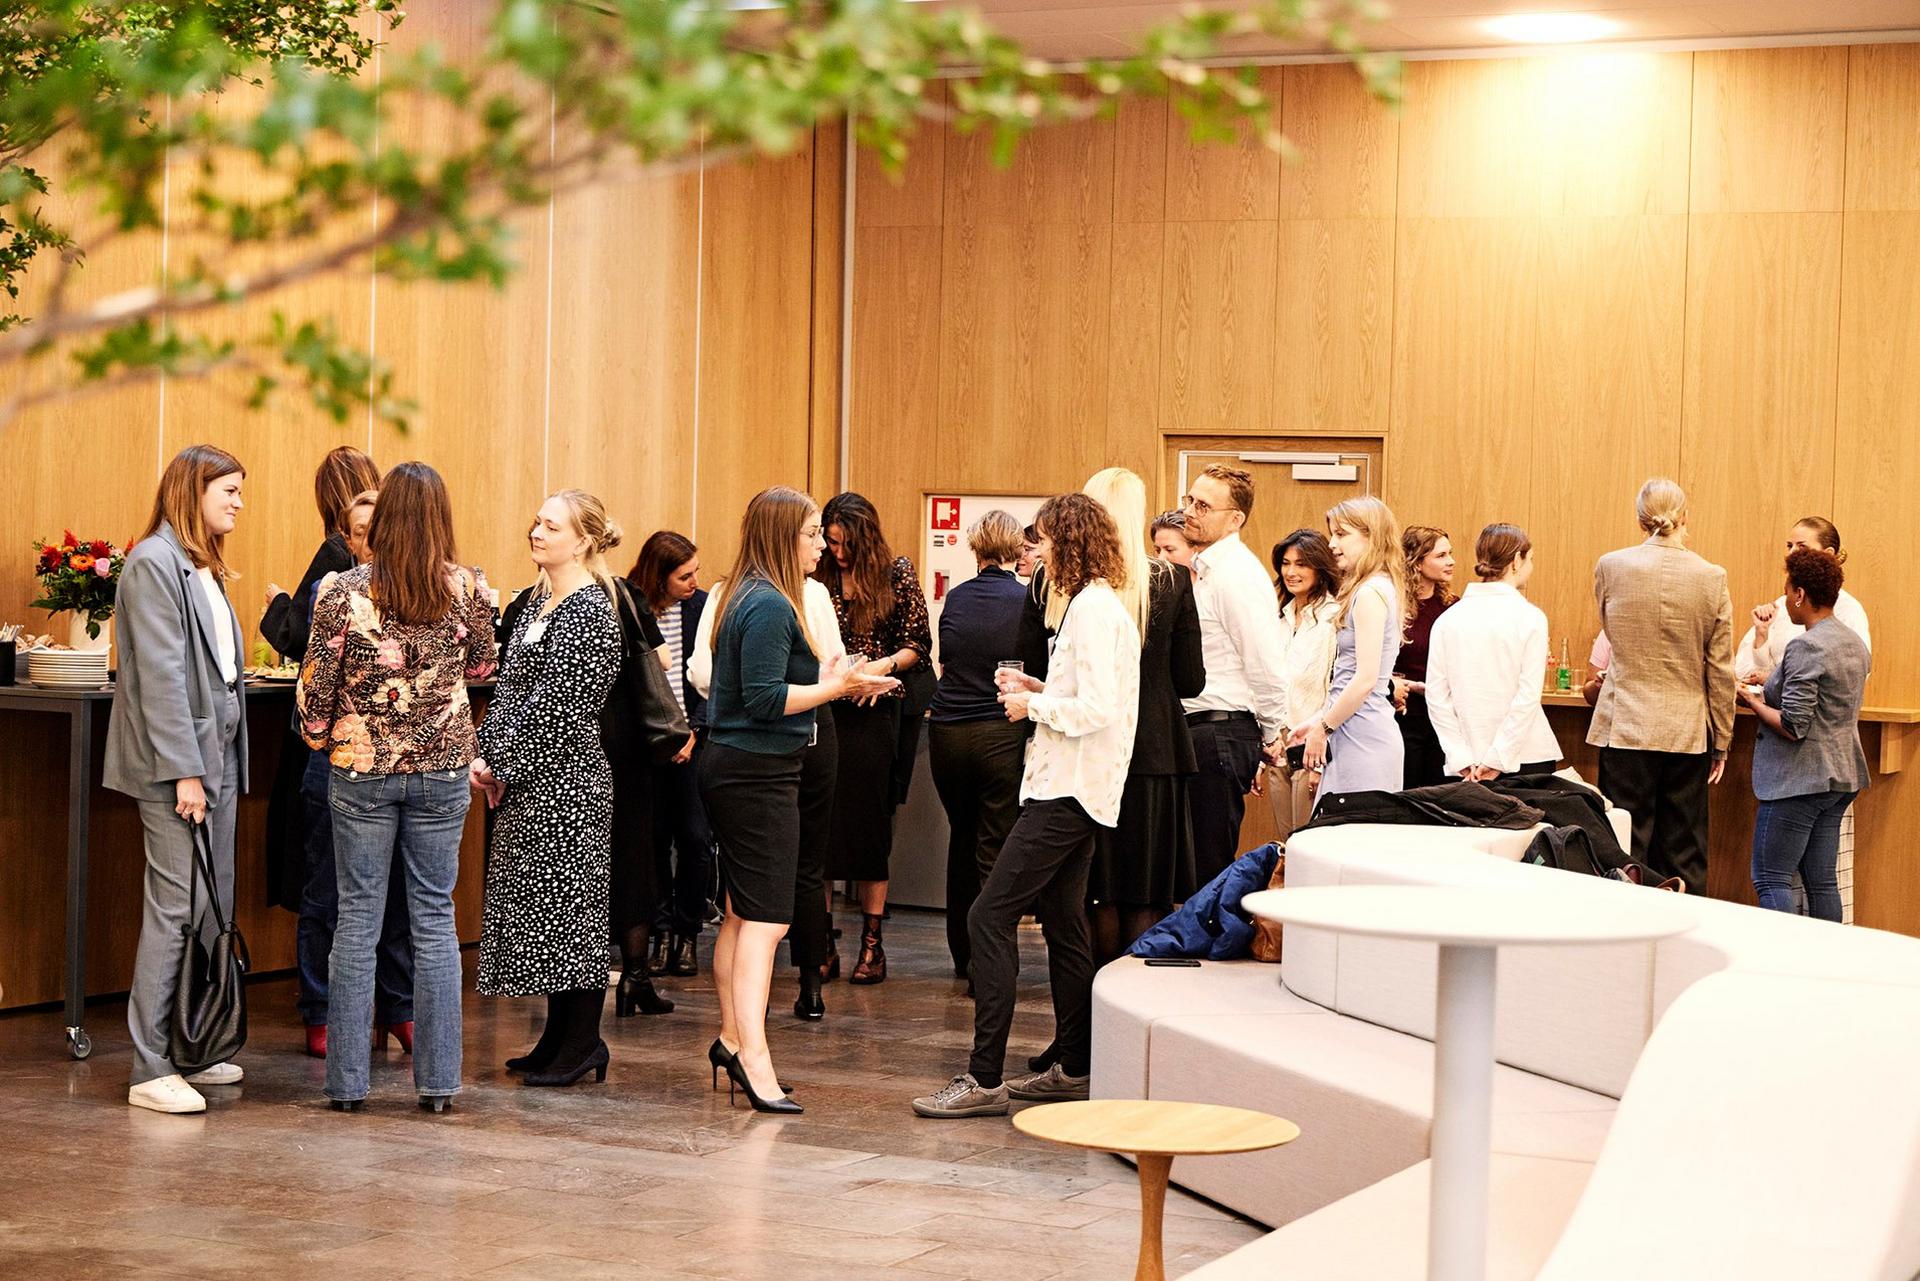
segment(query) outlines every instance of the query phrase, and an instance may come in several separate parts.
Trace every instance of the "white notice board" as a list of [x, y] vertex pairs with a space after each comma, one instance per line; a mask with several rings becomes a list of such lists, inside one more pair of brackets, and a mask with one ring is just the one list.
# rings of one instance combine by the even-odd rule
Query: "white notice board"
[[966, 530], [983, 515], [996, 509], [1008, 511], [1024, 526], [1031, 524], [1047, 495], [975, 495], [947, 493], [926, 496], [920, 569], [937, 653], [940, 611], [946, 592], [955, 585], [976, 576], [976, 560], [966, 541]]

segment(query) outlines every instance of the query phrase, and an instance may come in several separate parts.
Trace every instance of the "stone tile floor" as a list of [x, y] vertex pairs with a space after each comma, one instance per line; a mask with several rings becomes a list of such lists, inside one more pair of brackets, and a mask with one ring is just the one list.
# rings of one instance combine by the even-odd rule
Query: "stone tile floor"
[[[377, 1054], [369, 1107], [355, 1116], [329, 1112], [320, 1093], [324, 1064], [303, 1056], [291, 977], [253, 985], [245, 1084], [211, 1091], [207, 1115], [170, 1118], [124, 1105], [129, 1050], [121, 1001], [89, 1006], [94, 1055], [83, 1063], [65, 1057], [58, 1011], [0, 1017], [0, 1277], [368, 1278], [732, 1279], [989, 1278], [993, 1281], [1089, 1281], [1131, 1277], [1139, 1224], [1133, 1170], [1112, 1156], [1059, 1149], [1022, 1136], [1003, 1117], [937, 1122], [913, 1117], [907, 1102], [963, 1068], [972, 1010], [951, 970], [940, 916], [900, 910], [888, 924], [889, 981], [871, 988], [829, 985], [827, 1019], [812, 1025], [791, 1017], [791, 972], [778, 975], [769, 1027], [777, 1067], [808, 1111], [796, 1119], [762, 1117], [711, 1088], [704, 1052], [718, 1025], [710, 977], [663, 981], [679, 1008], [672, 1015], [615, 1020], [604, 1023], [613, 1058], [607, 1083], [528, 1091], [499, 1066], [537, 1034], [542, 1003], [466, 996], [466, 1089], [443, 1117], [417, 1111], [403, 1053]], [[1259, 1226], [1175, 1190], [1167, 1203], [1167, 1272], [1176, 1277], [1260, 1235]], [[1052, 1033], [1040, 939], [1023, 931], [1023, 984], [1010, 1058], [1036, 1052]]]

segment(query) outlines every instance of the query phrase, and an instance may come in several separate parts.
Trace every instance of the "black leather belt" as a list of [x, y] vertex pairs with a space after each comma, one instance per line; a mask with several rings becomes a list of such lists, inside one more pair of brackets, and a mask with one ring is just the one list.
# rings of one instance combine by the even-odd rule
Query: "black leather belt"
[[1224, 711], [1220, 709], [1186, 713], [1186, 721], [1190, 725], [1236, 721], [1252, 721], [1256, 719], [1254, 713], [1244, 710]]

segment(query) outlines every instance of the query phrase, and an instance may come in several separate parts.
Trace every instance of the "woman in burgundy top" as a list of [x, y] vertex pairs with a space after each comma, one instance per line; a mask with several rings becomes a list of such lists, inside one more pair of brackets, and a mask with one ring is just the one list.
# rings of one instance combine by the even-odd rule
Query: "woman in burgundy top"
[[1412, 525], [1404, 531], [1402, 542], [1412, 592], [1404, 639], [1393, 676], [1393, 694], [1405, 750], [1402, 785], [1407, 788], [1435, 785], [1446, 781], [1444, 754], [1429, 718], [1425, 690], [1429, 642], [1434, 621], [1458, 598], [1450, 587], [1456, 563], [1447, 533], [1435, 527]]

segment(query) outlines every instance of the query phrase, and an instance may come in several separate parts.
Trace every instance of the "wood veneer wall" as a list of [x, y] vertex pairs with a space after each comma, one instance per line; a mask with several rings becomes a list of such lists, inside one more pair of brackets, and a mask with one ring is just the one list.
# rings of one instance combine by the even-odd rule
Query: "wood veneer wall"
[[[850, 483], [875, 497], [900, 545], [917, 546], [923, 490], [1063, 490], [1113, 462], [1156, 478], [1163, 434], [1382, 435], [1385, 496], [1403, 520], [1445, 526], [1464, 550], [1487, 521], [1514, 520], [1532, 532], [1540, 564], [1529, 592], [1581, 660], [1597, 626], [1589, 573], [1598, 554], [1637, 540], [1632, 497], [1646, 476], [1672, 474], [1692, 496], [1693, 546], [1728, 569], [1737, 618], [1777, 593], [1784, 534], [1798, 516], [1831, 513], [1847, 540], [1850, 585], [1873, 613], [1876, 661], [1869, 702], [1920, 706], [1920, 614], [1901, 580], [1920, 556], [1920, 526], [1903, 513], [1920, 471], [1920, 44], [1647, 54], [1634, 52], [1408, 64], [1405, 109], [1396, 116], [1371, 103], [1347, 69], [1316, 64], [1259, 71], [1303, 157], [1290, 166], [1255, 148], [1196, 148], [1162, 101], [1128, 102], [1113, 119], [1040, 134], [1001, 172], [978, 138], [934, 132], [919, 138], [900, 186], [863, 161], [856, 190]], [[1861, 806], [1861, 919], [1920, 932], [1920, 875], [1898, 836], [1920, 817], [1920, 788], [1892, 775]], [[1716, 857], [1732, 867], [1747, 833], [1720, 823]]]

